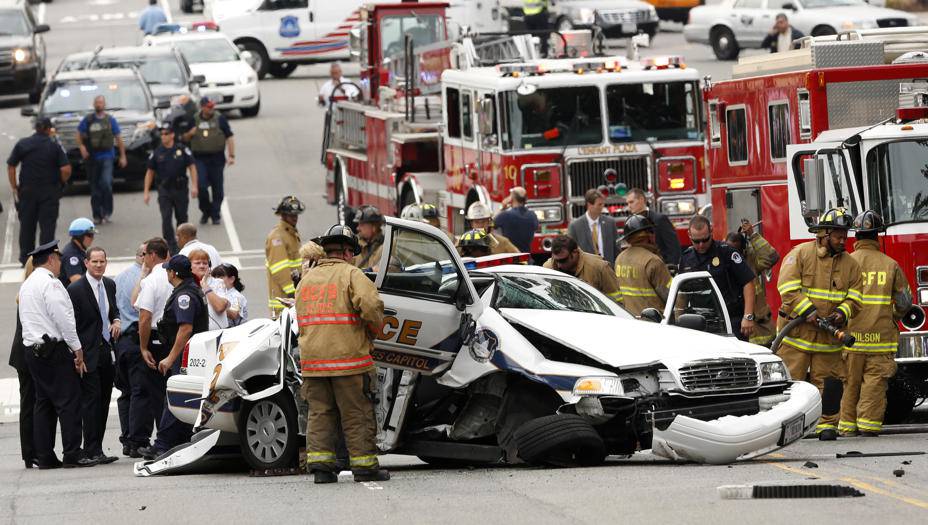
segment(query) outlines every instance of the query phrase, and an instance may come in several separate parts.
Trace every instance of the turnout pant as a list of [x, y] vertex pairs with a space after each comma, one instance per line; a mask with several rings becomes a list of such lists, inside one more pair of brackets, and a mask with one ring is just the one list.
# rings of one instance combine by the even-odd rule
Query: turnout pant
[[35, 384], [36, 401], [34, 413], [34, 441], [37, 461], [41, 465], [51, 465], [57, 462], [54, 448], [56, 437], [56, 419], [60, 421], [64, 462], [75, 462], [81, 458], [81, 386], [80, 377], [74, 367], [73, 356], [64, 343], [59, 343], [47, 358], [36, 357], [28, 347], [25, 356], [26, 362]]
[[793, 379], [806, 381], [811, 383], [818, 388], [823, 400], [822, 415], [816, 428], [816, 435], [824, 430], [837, 430], [840, 408], [840, 392], [837, 393], [838, 400], [831, 400], [833, 392], [825, 392], [826, 381], [830, 379], [840, 381], [844, 379], [845, 373], [844, 363], [840, 352], [811, 352], [803, 351], [782, 343], [777, 351], [777, 355], [784, 361]]
[[870, 353], [846, 351], [843, 356], [846, 368], [840, 418], [838, 429], [842, 432], [852, 432], [856, 431], [878, 433], [882, 431], [882, 424], [887, 402], [886, 396], [888, 380], [894, 376], [896, 371], [895, 353]]
[[[339, 432], [343, 431], [349, 454], [349, 464], [353, 472], [362, 473], [379, 469], [376, 444], [376, 424], [372, 402], [376, 380], [375, 371], [346, 376], [305, 377], [301, 388], [303, 397], [309, 403], [309, 413], [307, 425], [307, 467], [308, 471], [336, 471], [336, 448]], [[339, 418], [342, 424], [339, 430]]]
[[91, 205], [93, 218], [97, 220], [110, 217], [113, 212], [113, 185], [114, 157], [99, 159], [89, 159], [85, 164], [91, 189]]
[[59, 213], [60, 193], [60, 188], [56, 186], [41, 186], [31, 187], [27, 186], [19, 188], [19, 201], [17, 207], [20, 224], [19, 245], [20, 251], [19, 262], [24, 265], [28, 255], [36, 246], [36, 229], [40, 228], [39, 244], [44, 244], [53, 240]]
[[34, 380], [25, 363], [16, 367], [19, 384], [20, 405], [19, 422], [19, 428], [22, 460], [27, 461], [32, 461], [36, 459], [36, 452], [33, 435], [34, 433], [34, 411], [36, 400]]
[[175, 235], [175, 225], [172, 221], [172, 217], [179, 224], [188, 222], [188, 208], [189, 202], [187, 182], [179, 186], [169, 183], [158, 186], [158, 203], [162, 221], [162, 234], [167, 243], [172, 254], [176, 254], [179, 250]]
[[215, 221], [220, 219], [220, 209], [224, 196], [224, 169], [226, 160], [223, 153], [196, 153], [195, 160], [199, 183], [198, 188], [198, 196], [199, 208], [203, 215], [209, 217]]

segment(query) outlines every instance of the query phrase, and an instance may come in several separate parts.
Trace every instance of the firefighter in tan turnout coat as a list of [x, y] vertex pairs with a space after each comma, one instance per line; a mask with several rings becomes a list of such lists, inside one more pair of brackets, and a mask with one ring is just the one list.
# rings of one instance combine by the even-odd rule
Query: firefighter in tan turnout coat
[[294, 274], [299, 275], [302, 264], [302, 259], [299, 254], [301, 245], [299, 235], [296, 227], [299, 215], [305, 210], [305, 206], [295, 196], [288, 196], [283, 198], [275, 210], [276, 214], [280, 216], [280, 222], [271, 230], [266, 239], [265, 249], [269, 296], [269, 306], [273, 319], [277, 317], [285, 306], [279, 299], [293, 297], [295, 289], [294, 280]]

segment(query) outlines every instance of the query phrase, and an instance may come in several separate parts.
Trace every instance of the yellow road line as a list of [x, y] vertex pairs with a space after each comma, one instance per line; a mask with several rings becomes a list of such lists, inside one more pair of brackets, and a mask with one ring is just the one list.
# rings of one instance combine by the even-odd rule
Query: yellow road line
[[848, 477], [840, 478], [840, 479], [860, 489], [878, 494], [924, 509], [928, 510], [928, 502], [916, 498], [912, 498], [898, 495], [857, 479]]

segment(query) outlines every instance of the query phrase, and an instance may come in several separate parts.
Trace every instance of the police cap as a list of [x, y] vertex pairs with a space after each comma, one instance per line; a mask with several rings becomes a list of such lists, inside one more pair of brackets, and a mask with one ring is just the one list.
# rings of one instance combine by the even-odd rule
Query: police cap
[[328, 251], [327, 247], [336, 244], [351, 246], [354, 254], [357, 255], [360, 253], [360, 246], [354, 233], [349, 227], [341, 225], [334, 225], [329, 228], [325, 234], [311, 240]]
[[173, 271], [181, 278], [193, 277], [191, 263], [188, 257], [184, 255], [174, 255], [167, 261], [162, 264], [162, 267], [167, 270]]
[[31, 252], [27, 256], [35, 258], [50, 253], [60, 253], [58, 247], [59, 240], [54, 240], [47, 243], [41, 245], [36, 248]]

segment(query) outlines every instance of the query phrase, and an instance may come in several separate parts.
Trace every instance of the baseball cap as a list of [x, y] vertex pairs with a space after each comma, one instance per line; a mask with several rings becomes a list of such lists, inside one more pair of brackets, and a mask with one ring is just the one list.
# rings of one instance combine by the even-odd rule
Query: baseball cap
[[203, 96], [200, 100], [200, 106], [203, 107], [211, 108], [215, 107], [216, 104], [214, 100], [208, 96]]
[[35, 120], [35, 129], [49, 129], [55, 126], [53, 124], [49, 117], [40, 117]]
[[172, 123], [167, 121], [163, 121], [159, 126], [160, 131], [169, 131], [173, 132], [174, 130]]
[[181, 255], [174, 255], [166, 262], [162, 264], [163, 269], [174, 271], [180, 278], [192, 277], [192, 269], [190, 261], [187, 256]]

